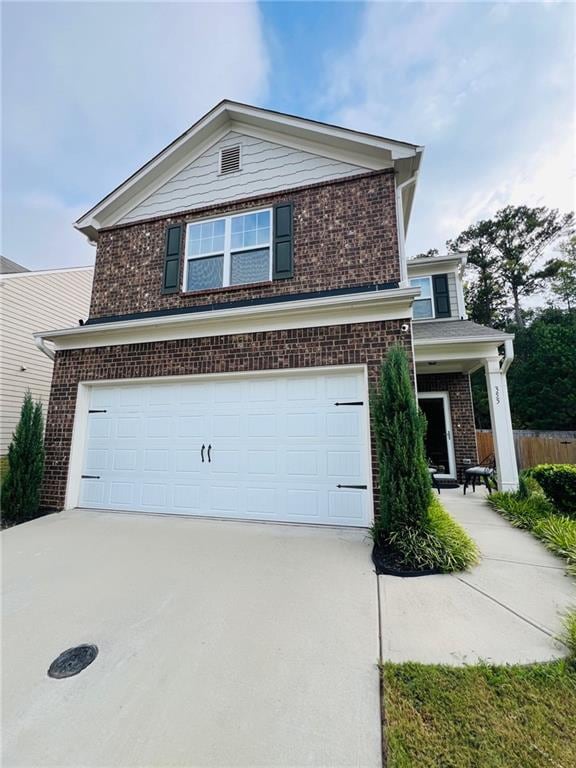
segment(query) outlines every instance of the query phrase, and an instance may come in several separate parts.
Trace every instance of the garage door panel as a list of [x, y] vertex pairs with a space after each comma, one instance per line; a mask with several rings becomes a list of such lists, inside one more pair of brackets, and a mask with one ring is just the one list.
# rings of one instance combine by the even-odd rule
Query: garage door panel
[[184, 484], [176, 484], [174, 487], [173, 504], [176, 510], [181, 511], [193, 511], [197, 513], [199, 512], [201, 507], [200, 500], [200, 485]]
[[247, 431], [247, 435], [250, 437], [257, 437], [261, 438], [270, 437], [275, 437], [277, 433], [276, 415], [272, 413], [266, 413], [264, 414], [249, 414], [246, 419]]
[[110, 483], [109, 500], [112, 505], [131, 507], [138, 503], [138, 493], [137, 495], [138, 485], [134, 482], [127, 482], [115, 481]]
[[[366, 409], [361, 406], [336, 406], [337, 401], [362, 401], [364, 388], [363, 375], [353, 372], [306, 373], [302, 374], [193, 381], [149, 383], [145, 385], [93, 387], [90, 409], [108, 411], [89, 415], [84, 472], [100, 478], [82, 480], [80, 504], [91, 507], [281, 521], [350, 525], [369, 525], [369, 481]], [[366, 486], [366, 490], [337, 488], [345, 484]], [[210, 462], [207, 449], [211, 446]]]
[[249, 475], [275, 475], [278, 470], [278, 459], [276, 450], [272, 448], [268, 450], [249, 450], [246, 455], [247, 457], [246, 470]]
[[328, 512], [330, 519], [336, 523], [340, 520], [352, 521], [356, 519], [359, 523], [363, 518], [364, 514], [363, 503], [364, 505], [364, 496], [362, 491], [339, 489], [340, 490], [328, 492]]
[[137, 469], [138, 459], [138, 452], [136, 449], [128, 448], [118, 449], [112, 451], [112, 469], [121, 472], [130, 471], [134, 471]]

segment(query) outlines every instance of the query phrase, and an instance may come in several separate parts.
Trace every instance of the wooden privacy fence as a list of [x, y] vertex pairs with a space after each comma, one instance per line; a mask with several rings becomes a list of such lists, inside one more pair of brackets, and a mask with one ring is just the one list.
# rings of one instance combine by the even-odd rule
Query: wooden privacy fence
[[[550, 431], [514, 430], [514, 438], [518, 467], [523, 469], [545, 463], [567, 463], [576, 464], [576, 432], [568, 431]], [[481, 460], [494, 452], [492, 430], [476, 430], [479, 460]]]

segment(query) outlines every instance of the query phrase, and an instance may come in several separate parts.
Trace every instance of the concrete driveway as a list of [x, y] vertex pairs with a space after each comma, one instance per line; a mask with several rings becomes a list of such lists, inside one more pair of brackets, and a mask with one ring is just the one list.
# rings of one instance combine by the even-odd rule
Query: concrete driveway
[[[370, 543], [363, 532], [151, 516], [77, 511], [52, 515], [3, 532], [3, 768], [150, 766], [381, 766], [378, 655], [377, 586], [370, 559]], [[84, 642], [98, 645], [99, 655], [92, 665], [73, 678], [58, 680], [47, 677], [48, 666], [61, 651]]]

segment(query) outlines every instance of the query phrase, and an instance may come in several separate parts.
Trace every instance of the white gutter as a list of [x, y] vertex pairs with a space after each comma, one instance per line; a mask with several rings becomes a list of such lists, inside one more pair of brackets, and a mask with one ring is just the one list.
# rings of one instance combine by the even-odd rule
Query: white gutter
[[501, 373], [505, 376], [507, 372], [514, 359], [514, 355], [513, 338], [507, 338], [504, 342], [505, 355], [501, 366]]
[[46, 346], [44, 340], [42, 336], [38, 334], [33, 334], [34, 342], [38, 349], [46, 355], [52, 360], [56, 359], [55, 358], [55, 354], [53, 350]]
[[505, 347], [508, 343], [512, 344], [513, 336], [507, 335], [509, 336], [475, 336], [440, 338], [441, 337], [423, 339], [419, 339], [415, 337], [414, 341], [416, 346], [434, 346], [447, 344], [483, 342], [497, 342], [501, 344], [504, 343]]
[[405, 246], [405, 236], [402, 194], [403, 189], [410, 184], [415, 184], [418, 176], [418, 169], [412, 176], [400, 184], [396, 185], [396, 211], [398, 238], [398, 242], [400, 261], [400, 285], [408, 285], [408, 270]]

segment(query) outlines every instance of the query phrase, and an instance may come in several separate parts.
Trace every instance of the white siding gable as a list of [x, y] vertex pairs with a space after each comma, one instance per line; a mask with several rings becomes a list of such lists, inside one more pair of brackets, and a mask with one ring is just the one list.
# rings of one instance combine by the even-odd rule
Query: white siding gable
[[[363, 173], [371, 169], [232, 131], [198, 157], [123, 217], [119, 223], [127, 223], [157, 216], [169, 215], [181, 211], [208, 206], [252, 196], [271, 193], [308, 184], [337, 179]], [[219, 174], [220, 149], [236, 145], [241, 145], [241, 170], [227, 174]]]

